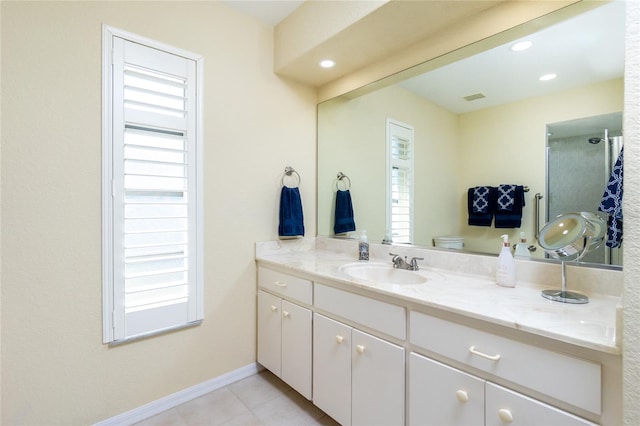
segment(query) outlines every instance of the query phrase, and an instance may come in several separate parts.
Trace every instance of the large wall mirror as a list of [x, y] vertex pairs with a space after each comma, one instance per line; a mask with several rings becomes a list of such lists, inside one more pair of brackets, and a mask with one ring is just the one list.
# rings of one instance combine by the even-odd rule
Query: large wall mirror
[[[370, 241], [380, 243], [388, 232], [389, 224], [387, 209], [396, 188], [388, 186], [390, 163], [388, 146], [395, 136], [389, 134], [389, 122], [400, 123], [411, 130], [411, 232], [409, 244], [431, 247], [435, 238], [443, 236], [464, 237], [464, 251], [498, 254], [502, 234], [507, 233], [515, 244], [523, 232], [530, 245], [537, 245], [535, 234], [554, 214], [554, 208], [597, 211], [599, 198], [587, 194], [602, 192], [608, 178], [603, 159], [603, 170], [591, 168], [589, 174], [598, 176], [593, 184], [580, 179], [570, 185], [548, 186], [575, 174], [578, 166], [586, 161], [583, 153], [551, 162], [548, 152], [563, 140], [575, 139], [592, 149], [589, 155], [605, 155], [605, 144], [589, 143], [592, 138], [606, 139], [622, 135], [625, 4], [622, 0], [602, 4], [525, 36], [519, 30], [509, 42], [398, 82], [398, 76], [392, 76], [393, 83], [377, 82], [375, 90], [360, 90], [321, 103], [318, 107], [318, 235], [334, 236], [334, 214], [336, 190], [345, 188], [337, 178], [339, 172], [349, 177], [356, 232], [339, 236], [357, 237], [361, 230], [367, 230]], [[523, 185], [526, 189], [519, 227], [503, 229], [468, 225], [468, 189], [478, 186], [498, 186], [504, 184]], [[604, 264], [617, 264], [621, 256], [609, 255], [589, 262]], [[549, 203], [570, 198], [580, 201], [575, 207]], [[511, 50], [515, 43], [528, 40], [533, 44], [526, 50]], [[544, 258], [544, 250], [539, 248], [531, 253], [532, 258]], [[570, 137], [563, 133], [565, 127], [572, 129]], [[554, 73], [554, 79], [539, 78]], [[618, 119], [616, 125], [606, 119]], [[536, 224], [536, 207], [540, 217]]]

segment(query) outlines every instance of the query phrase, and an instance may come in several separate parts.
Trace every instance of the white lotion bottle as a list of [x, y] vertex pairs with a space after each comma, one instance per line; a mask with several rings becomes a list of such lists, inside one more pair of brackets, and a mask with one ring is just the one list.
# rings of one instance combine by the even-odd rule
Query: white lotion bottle
[[503, 240], [502, 247], [498, 258], [498, 262], [496, 274], [496, 284], [506, 287], [515, 287], [515, 261], [512, 255], [507, 234], [500, 236]]
[[520, 237], [520, 242], [516, 245], [514, 257], [519, 258], [530, 258], [530, 253], [528, 249], [526, 237], [524, 232], [521, 232]]

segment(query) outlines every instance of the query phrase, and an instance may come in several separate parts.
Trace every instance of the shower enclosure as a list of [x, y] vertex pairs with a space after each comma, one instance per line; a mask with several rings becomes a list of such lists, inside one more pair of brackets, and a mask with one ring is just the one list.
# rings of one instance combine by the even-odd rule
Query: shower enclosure
[[[562, 122], [547, 125], [547, 193], [546, 200], [547, 222], [562, 213], [586, 211], [599, 214], [606, 221], [608, 215], [597, 210], [613, 167], [623, 146], [622, 133], [622, 113], [609, 114]], [[609, 265], [622, 265], [622, 248], [611, 249], [603, 244], [599, 249], [588, 253], [581, 261]]]

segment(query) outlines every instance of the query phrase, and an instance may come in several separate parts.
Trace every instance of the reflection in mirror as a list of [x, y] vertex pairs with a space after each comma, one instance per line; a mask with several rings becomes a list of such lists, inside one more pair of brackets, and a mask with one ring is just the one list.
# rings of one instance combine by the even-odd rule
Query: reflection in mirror
[[[363, 94], [347, 94], [318, 105], [318, 235], [333, 235], [333, 209], [337, 171], [349, 175], [356, 227], [355, 236], [366, 229], [371, 243], [384, 240], [389, 221], [386, 212], [390, 204], [387, 177], [386, 127], [387, 120], [396, 120], [413, 128], [413, 186], [411, 190], [411, 243], [421, 246], [432, 246], [434, 238], [444, 236], [464, 237], [464, 250], [497, 254], [500, 248], [500, 235], [507, 232], [514, 243], [523, 231], [530, 244], [535, 244], [535, 232], [551, 214], [543, 202], [540, 223], [534, 223], [535, 194], [547, 192], [547, 126], [580, 118], [620, 113], [623, 107], [624, 2], [615, 1], [585, 12], [526, 37], [519, 36], [518, 40], [531, 39], [534, 43], [528, 51], [512, 52], [509, 43], [431, 71], [408, 82], [386, 85], [378, 84], [379, 89]], [[476, 186], [496, 186], [502, 184], [528, 185], [520, 228], [504, 229], [468, 225], [467, 190]], [[557, 79], [545, 82], [538, 81], [537, 75], [552, 70], [557, 74]], [[542, 259], [544, 250], [537, 250], [530, 255]], [[596, 211], [597, 204], [575, 210]], [[571, 170], [573, 164], [559, 164], [560, 169]], [[573, 191], [581, 194], [582, 188]]]
[[[550, 124], [547, 127], [547, 208], [548, 220], [568, 211], [595, 211], [600, 203], [613, 168], [622, 148], [622, 113], [614, 113]], [[596, 250], [591, 250], [582, 258], [583, 262], [613, 265], [622, 265], [622, 248], [613, 248], [603, 245]], [[603, 212], [597, 212], [606, 222], [607, 214]]]

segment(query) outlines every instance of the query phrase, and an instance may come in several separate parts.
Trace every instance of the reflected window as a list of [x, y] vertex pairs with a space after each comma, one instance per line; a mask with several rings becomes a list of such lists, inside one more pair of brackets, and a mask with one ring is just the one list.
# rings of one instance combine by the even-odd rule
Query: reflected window
[[394, 243], [411, 243], [413, 239], [413, 178], [414, 174], [413, 165], [413, 140], [414, 132], [412, 126], [387, 118], [387, 216], [387, 229], [391, 230], [392, 238]]

